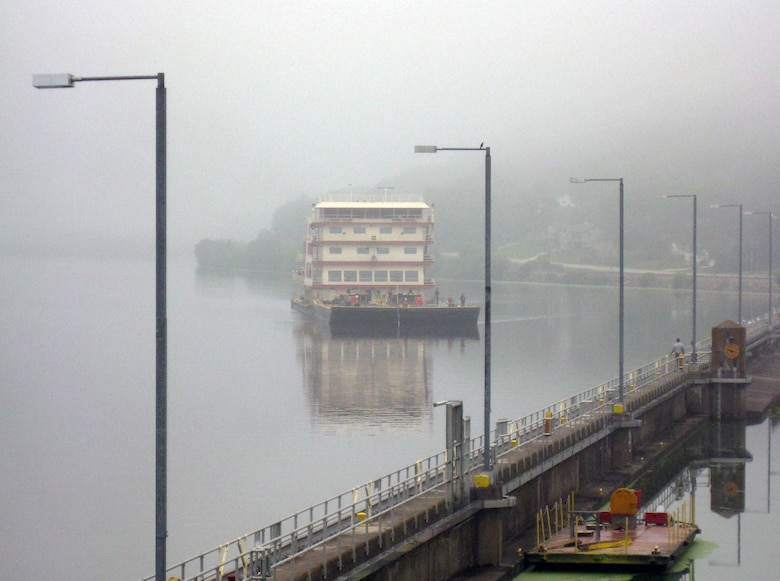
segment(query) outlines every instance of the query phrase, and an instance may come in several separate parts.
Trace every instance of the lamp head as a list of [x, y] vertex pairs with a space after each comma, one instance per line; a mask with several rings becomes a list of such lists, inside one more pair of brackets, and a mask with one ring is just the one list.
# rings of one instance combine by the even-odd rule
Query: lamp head
[[74, 76], [66, 73], [60, 74], [33, 74], [33, 86], [40, 89], [49, 88], [72, 88], [74, 85]]

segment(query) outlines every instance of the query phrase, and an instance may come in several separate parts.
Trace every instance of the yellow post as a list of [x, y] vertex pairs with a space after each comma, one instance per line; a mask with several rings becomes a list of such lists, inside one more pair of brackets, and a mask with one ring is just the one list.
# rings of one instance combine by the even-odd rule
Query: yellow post
[[547, 523], [547, 527], [548, 531], [550, 534], [551, 537], [552, 535], [552, 530], [551, 526], [550, 515], [549, 506], [547, 506], [546, 509]]
[[539, 515], [537, 512], [536, 519], [536, 544], [537, 548], [541, 546], [540, 537], [540, 522]]
[[624, 553], [627, 553], [627, 549], [629, 544], [629, 520], [627, 517], [625, 520], [625, 538]]
[[576, 553], [578, 549], [578, 532], [579, 517], [575, 515], [574, 530], [574, 552]]

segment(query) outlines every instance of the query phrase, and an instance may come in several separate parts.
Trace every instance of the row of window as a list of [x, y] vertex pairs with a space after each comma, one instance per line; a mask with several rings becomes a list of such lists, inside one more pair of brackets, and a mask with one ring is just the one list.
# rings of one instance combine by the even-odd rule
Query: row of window
[[[341, 226], [329, 226], [329, 234], [340, 234], [344, 233], [346, 229]], [[355, 234], [366, 234], [367, 231], [365, 226], [353, 226], [351, 231]], [[402, 234], [417, 234], [417, 228], [413, 226], [407, 226], [402, 229]], [[379, 231], [380, 234], [393, 234], [393, 226], [380, 226]]]
[[406, 282], [419, 282], [419, 272], [415, 270], [406, 271], [398, 270], [382, 271], [384, 270], [369, 271], [343, 270], [345, 271], [331, 270], [328, 273], [328, 282], [354, 282], [367, 283]]
[[[328, 249], [329, 254], [342, 254], [343, 251], [342, 247], [329, 246]], [[404, 254], [418, 254], [418, 247], [405, 246], [404, 249]], [[390, 254], [390, 247], [376, 247], [376, 254]], [[370, 253], [370, 247], [357, 247], [357, 254], [362, 254], [366, 255]]]
[[[319, 213], [323, 219], [397, 219], [418, 220], [422, 218], [424, 212], [419, 208], [321, 208]], [[427, 219], [430, 220], [430, 215]]]

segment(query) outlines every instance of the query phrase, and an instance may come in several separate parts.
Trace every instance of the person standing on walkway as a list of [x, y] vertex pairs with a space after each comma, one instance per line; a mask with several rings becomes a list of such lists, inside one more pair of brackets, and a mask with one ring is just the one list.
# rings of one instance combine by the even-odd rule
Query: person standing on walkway
[[670, 353], [672, 355], [676, 358], [677, 362], [677, 366], [678, 370], [683, 371], [685, 350], [683, 345], [679, 338], [677, 338]]
[[464, 294], [463, 293], [460, 297], [461, 307], [464, 307], [465, 305], [465, 301], [466, 299]]

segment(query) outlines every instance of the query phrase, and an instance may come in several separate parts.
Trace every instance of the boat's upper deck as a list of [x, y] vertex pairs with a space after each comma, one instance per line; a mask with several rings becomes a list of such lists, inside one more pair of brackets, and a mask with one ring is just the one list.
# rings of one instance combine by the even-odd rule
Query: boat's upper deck
[[348, 194], [340, 195], [333, 194], [326, 196], [321, 196], [319, 202], [313, 206], [312, 224], [336, 221], [356, 221], [360, 220], [429, 222], [433, 222], [433, 208], [422, 200], [421, 196], [377, 194]]

